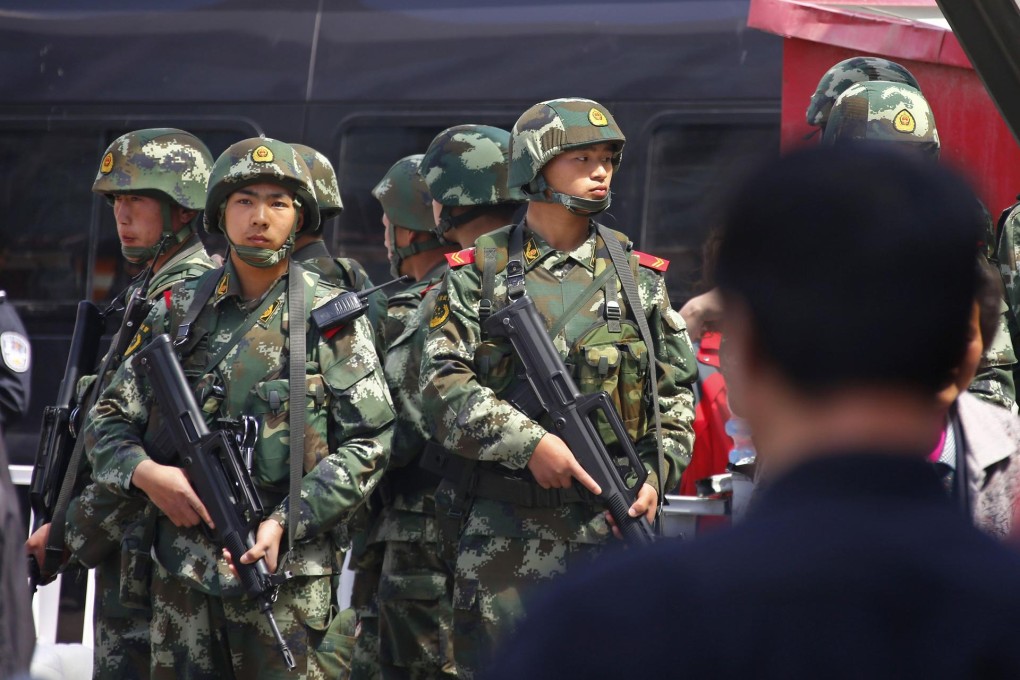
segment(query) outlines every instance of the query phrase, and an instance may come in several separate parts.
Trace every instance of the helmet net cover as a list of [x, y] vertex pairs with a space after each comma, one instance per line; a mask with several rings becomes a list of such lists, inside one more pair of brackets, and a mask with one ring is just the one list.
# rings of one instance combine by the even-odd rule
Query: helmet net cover
[[918, 83], [909, 70], [897, 63], [878, 57], [862, 57], [858, 56], [842, 61], [834, 65], [822, 76], [810, 101], [806, 114], [806, 122], [812, 126], [823, 127], [827, 124], [833, 105], [838, 97], [848, 88], [857, 83], [873, 81], [881, 81], [905, 84], [920, 90]]
[[168, 199], [175, 204], [190, 210], [202, 210], [205, 204], [206, 190], [213, 163], [212, 156], [205, 144], [190, 132], [171, 128], [153, 128], [131, 132], [118, 137], [104, 152], [92, 189], [95, 193], [107, 195], [124, 194], [138, 194]]

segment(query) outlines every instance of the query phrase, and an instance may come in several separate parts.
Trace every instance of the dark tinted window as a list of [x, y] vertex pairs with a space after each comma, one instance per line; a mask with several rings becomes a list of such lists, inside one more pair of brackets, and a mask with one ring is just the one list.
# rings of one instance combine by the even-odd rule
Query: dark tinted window
[[710, 231], [717, 222], [721, 203], [742, 171], [764, 155], [777, 153], [779, 148], [779, 131], [775, 122], [743, 123], [710, 123], [677, 121], [660, 125], [652, 134], [648, 151], [647, 184], [641, 249], [671, 261], [667, 276], [671, 301], [676, 308], [698, 291], [697, 285], [702, 276], [702, 247]]

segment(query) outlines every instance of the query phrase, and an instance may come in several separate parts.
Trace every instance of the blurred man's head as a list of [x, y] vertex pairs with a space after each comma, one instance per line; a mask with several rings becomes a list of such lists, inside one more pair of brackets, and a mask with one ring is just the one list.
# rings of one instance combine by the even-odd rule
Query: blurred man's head
[[727, 307], [726, 332], [734, 341], [733, 387], [750, 410], [766, 396], [744, 400], [763, 384], [777, 381], [806, 400], [820, 403], [842, 392], [868, 390], [901, 394], [922, 403], [950, 384], [967, 348], [972, 314], [980, 276], [976, 265], [983, 224], [973, 192], [950, 171], [906, 154], [864, 145], [803, 150], [762, 167], [738, 188], [730, 204], [715, 273]]

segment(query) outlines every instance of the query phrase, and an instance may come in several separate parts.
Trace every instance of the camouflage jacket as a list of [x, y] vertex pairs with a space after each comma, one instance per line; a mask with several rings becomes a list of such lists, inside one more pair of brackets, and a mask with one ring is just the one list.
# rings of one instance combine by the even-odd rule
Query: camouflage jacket
[[[358, 292], [374, 286], [365, 269], [358, 261], [350, 258], [333, 258], [323, 241], [317, 241], [307, 245], [292, 253], [292, 257], [305, 269], [319, 275], [321, 279], [335, 286]], [[387, 341], [384, 333], [387, 303], [384, 291], [377, 291], [368, 297], [369, 308], [367, 312], [374, 334], [375, 345], [381, 362], [385, 356]]]
[[[499, 398], [510, 386], [514, 375], [512, 351], [508, 344], [483, 338], [479, 318], [483, 265], [480, 255], [473, 263], [451, 269], [429, 322], [431, 328], [425, 345], [420, 378], [425, 414], [436, 440], [449, 451], [473, 459], [501, 464], [505, 469], [522, 471], [546, 429]], [[623, 332], [602, 344], [588, 344], [591, 329], [603, 327], [604, 289], [600, 289], [573, 314], [553, 340], [565, 362], [572, 367], [580, 391], [589, 393], [604, 389], [610, 394], [650, 475], [647, 483], [656, 486], [657, 450], [651, 410], [644, 389], [648, 373], [647, 354], [617, 283], [617, 302], [623, 311]], [[637, 265], [638, 257], [632, 253], [630, 260], [653, 337], [666, 467], [665, 489], [674, 488], [692, 450], [693, 393], [690, 389], [698, 371], [683, 319], [671, 308], [662, 275], [654, 269]], [[599, 238], [591, 231], [588, 239], [572, 252], [556, 251], [534, 232], [524, 232], [524, 257], [526, 288], [549, 328], [597, 275], [612, 265]], [[599, 512], [575, 503], [554, 509], [522, 508], [478, 498], [464, 532], [599, 542], [607, 535]], [[505, 269], [510, 226], [478, 238], [476, 253], [493, 247], [498, 253], [493, 300], [498, 308], [507, 297]], [[507, 524], [498, 517], [517, 516], [523, 521]], [[612, 232], [626, 247], [630, 244], [621, 233]]]
[[1016, 336], [1015, 330], [1011, 328], [1012, 313], [1003, 300], [1001, 307], [998, 330], [994, 339], [982, 357], [978, 372], [968, 388], [969, 392], [988, 402], [1012, 411], [1017, 412], [1015, 384], [1015, 372], [1017, 368], [1017, 360], [1011, 335]]
[[[304, 475], [295, 536], [288, 536], [292, 549], [286, 559], [286, 568], [297, 575], [333, 574], [340, 566], [334, 530], [352, 514], [373, 489], [384, 469], [394, 411], [374, 349], [369, 324], [364, 317], [326, 337], [309, 327], [306, 362], [307, 386]], [[261, 300], [245, 305], [231, 264], [206, 275], [219, 278], [214, 294], [195, 323], [206, 331], [205, 351], [197, 350], [181, 360], [186, 373], [199, 376], [194, 390], [212, 428], [218, 427], [215, 419], [252, 415], [260, 420], [252, 477], [268, 512], [283, 525], [287, 526], [289, 465], [289, 385], [287, 362], [288, 305], [286, 285], [275, 285]], [[161, 417], [153, 408], [151, 389], [136, 371], [132, 355], [153, 336], [176, 329], [204, 277], [174, 286], [168, 306], [156, 305], [129, 348], [128, 356], [94, 410], [85, 433], [96, 480], [111, 492], [132, 497], [139, 493], [130, 483], [135, 467], [146, 458]], [[154, 554], [165, 568], [188, 581], [192, 587], [213, 595], [241, 593], [240, 585], [230, 573], [219, 551], [198, 528], [179, 528], [162, 515], [158, 524]], [[336, 295], [338, 289], [322, 283], [316, 274], [301, 272], [305, 297], [309, 310]], [[232, 333], [261, 308], [255, 324], [234, 343]], [[208, 373], [204, 363], [220, 350], [226, 354]]]
[[[93, 567], [119, 548], [127, 528], [152, 510], [142, 498], [128, 503], [122, 498], [112, 495], [90, 479], [92, 470], [83, 456], [80, 475], [89, 482], [78, 496], [72, 499], [67, 512], [65, 544], [71, 552], [72, 559], [88, 567]], [[198, 277], [205, 272], [216, 268], [214, 261], [207, 255], [202, 244], [196, 236], [192, 236], [151, 278], [145, 299], [153, 302], [178, 282]], [[84, 376], [79, 382], [78, 393], [83, 396], [97, 376]], [[128, 292], [128, 298], [133, 292], [135, 285]], [[119, 361], [112, 363], [114, 370]]]

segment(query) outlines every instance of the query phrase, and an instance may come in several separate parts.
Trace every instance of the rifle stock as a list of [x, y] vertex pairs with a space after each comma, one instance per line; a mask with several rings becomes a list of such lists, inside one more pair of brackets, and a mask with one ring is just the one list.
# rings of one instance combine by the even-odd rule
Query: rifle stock
[[246, 594], [257, 601], [260, 611], [265, 615], [286, 663], [291, 670], [295, 667], [294, 659], [277, 626], [272, 610], [279, 579], [270, 574], [263, 558], [252, 564], [242, 564], [238, 559], [255, 544], [254, 534], [264, 516], [262, 505], [237, 447], [222, 429], [210, 433], [172, 346], [169, 336], [162, 334], [153, 339], [137, 356], [137, 365], [152, 387], [156, 404], [165, 422], [164, 431], [176, 456], [176, 461], [186, 472], [195, 491], [209, 512], [215, 527], [207, 532], [212, 540], [229, 551]]
[[[518, 376], [530, 389], [511, 397], [511, 403], [533, 419], [545, 411], [552, 421], [556, 435], [563, 439], [582, 467], [592, 476], [602, 489], [600, 499], [610, 512], [624, 537], [629, 543], [640, 545], [650, 544], [654, 539], [652, 527], [644, 517], [630, 517], [628, 512], [648, 474], [637, 455], [626, 429], [607, 394], [603, 392], [587, 395], [580, 392], [556, 349], [532, 300], [524, 295], [491, 316], [484, 323], [485, 330], [491, 337], [505, 337], [510, 341], [520, 361], [522, 370]], [[613, 430], [626, 456], [631, 473], [637, 478], [632, 487], [626, 484], [598, 430], [595, 420], [599, 412], [605, 417]]]

